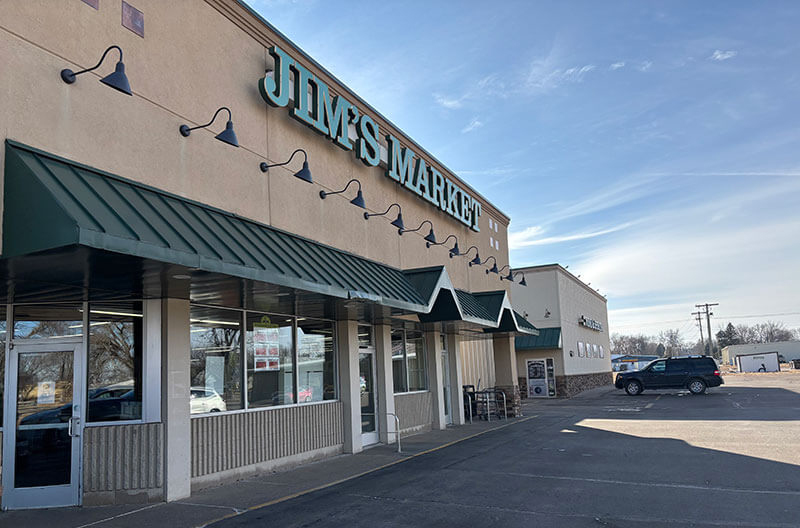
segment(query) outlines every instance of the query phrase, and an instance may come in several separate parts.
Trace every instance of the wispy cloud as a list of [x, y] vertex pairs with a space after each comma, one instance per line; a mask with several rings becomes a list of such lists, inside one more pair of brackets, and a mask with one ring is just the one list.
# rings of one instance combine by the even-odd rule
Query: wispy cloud
[[589, 239], [601, 236], [619, 231], [631, 226], [633, 224], [629, 222], [609, 228], [590, 231], [545, 237], [540, 237], [545, 231], [542, 226], [535, 226], [529, 227], [518, 232], [510, 232], [508, 236], [509, 246], [511, 250], [527, 247], [554, 244], [565, 242]]
[[624, 61], [620, 61], [614, 63], [609, 66], [609, 69], [613, 71], [625, 67], [626, 63]]
[[438, 94], [434, 94], [434, 99], [437, 104], [442, 107], [448, 109], [457, 109], [462, 107], [463, 103], [464, 97], [457, 98], [449, 97]]
[[645, 60], [638, 65], [637, 69], [642, 72], [646, 72], [650, 70], [653, 66], [653, 62], [649, 60]]
[[738, 52], [734, 50], [729, 50], [725, 51], [721, 50], [715, 50], [709, 58], [709, 59], [717, 61], [724, 61], [732, 58], [736, 56]]
[[542, 92], [552, 91], [565, 84], [578, 83], [582, 82], [586, 74], [595, 69], [595, 65], [591, 64], [566, 68], [552, 68], [548, 66], [547, 61], [534, 61], [526, 80], [526, 86], [533, 91]]
[[462, 128], [461, 133], [468, 133], [484, 126], [484, 123], [475, 116], [466, 127]]

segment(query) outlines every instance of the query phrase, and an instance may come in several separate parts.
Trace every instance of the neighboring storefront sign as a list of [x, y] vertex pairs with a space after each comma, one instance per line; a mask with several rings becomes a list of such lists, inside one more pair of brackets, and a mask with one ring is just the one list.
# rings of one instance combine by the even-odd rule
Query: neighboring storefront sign
[[531, 398], [548, 397], [548, 392], [545, 360], [527, 360], [527, 367], [528, 389], [528, 397]]
[[602, 323], [599, 322], [581, 315], [579, 320], [579, 324], [593, 330], [598, 331], [602, 331], [603, 329]]
[[[277, 46], [273, 46], [268, 50], [274, 60], [275, 68], [261, 79], [259, 86], [260, 93], [267, 103], [275, 107], [288, 107], [290, 99], [290, 74], [294, 74], [294, 85], [293, 104], [289, 115], [327, 137], [342, 149], [356, 151], [356, 157], [367, 166], [378, 166], [381, 160], [379, 125], [369, 115], [361, 114], [358, 107], [340, 95], [331, 96], [328, 86]], [[400, 141], [389, 133], [385, 136], [388, 147], [386, 176], [478, 232], [481, 203], [455, 183], [441, 173], [411, 149], [401, 146]], [[356, 137], [351, 137], [350, 125], [354, 126]]]
[[254, 323], [253, 328], [254, 364], [254, 371], [258, 372], [269, 371], [280, 371], [279, 338], [279, 329], [276, 325], [263, 321], [260, 323]]

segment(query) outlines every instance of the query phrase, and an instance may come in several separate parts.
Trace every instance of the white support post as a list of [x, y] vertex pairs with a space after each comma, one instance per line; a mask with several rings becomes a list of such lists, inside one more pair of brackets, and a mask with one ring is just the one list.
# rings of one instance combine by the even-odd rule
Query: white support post
[[338, 357], [340, 393], [344, 411], [344, 445], [343, 449], [345, 453], [356, 453], [362, 451], [361, 425], [360, 383], [358, 357], [358, 325], [357, 321], [342, 320], [337, 322]]
[[191, 493], [191, 451], [190, 392], [190, 340], [189, 301], [180, 299], [163, 299], [161, 308], [162, 332], [162, 378], [162, 410], [161, 414], [164, 425], [164, 474], [165, 501], [174, 501], [189, 497]]
[[391, 326], [387, 324], [378, 324], [374, 326], [377, 381], [376, 379], [378, 407], [379, 439], [381, 443], [389, 444], [396, 442], [396, 424], [394, 416], [395, 410], [391, 337]]
[[451, 388], [451, 408], [453, 425], [465, 425], [465, 419], [462, 390], [463, 379], [461, 369], [460, 338], [458, 334], [453, 333], [446, 335], [446, 344], [449, 356], [449, 360]]
[[426, 330], [424, 333], [425, 338], [426, 356], [428, 371], [428, 388], [431, 393], [432, 407], [432, 429], [445, 429], [447, 425], [445, 415], [442, 364], [441, 357], [442, 351], [439, 330]]

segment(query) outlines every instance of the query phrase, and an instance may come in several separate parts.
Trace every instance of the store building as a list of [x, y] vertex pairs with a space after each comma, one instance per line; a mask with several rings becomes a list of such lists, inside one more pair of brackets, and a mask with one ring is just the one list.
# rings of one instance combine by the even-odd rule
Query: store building
[[405, 433], [463, 423], [461, 349], [467, 342], [493, 361], [493, 384], [518, 395], [514, 338], [538, 333], [511, 305], [508, 286], [495, 271], [508, 264], [507, 228], [510, 219], [240, 1], [34, 0], [0, 3], [0, 131], [5, 141], [0, 152], [3, 298], [1, 302], [2, 508], [176, 500], [190, 496], [192, 490], [256, 472], [395, 441], [395, 415]]
[[[539, 329], [539, 335], [517, 336], [516, 343], [517, 367], [521, 392], [528, 397], [569, 397], [588, 389], [612, 383], [610, 345], [606, 299], [559, 264], [552, 264], [514, 269], [511, 294], [518, 310]], [[524, 278], [526, 286], [521, 284]]]
[[794, 360], [800, 360], [800, 341], [779, 341], [781, 342], [760, 343], [733, 345], [727, 346], [721, 349], [722, 364], [736, 365], [736, 357], [743, 355], [777, 353], [780, 362], [790, 362]]

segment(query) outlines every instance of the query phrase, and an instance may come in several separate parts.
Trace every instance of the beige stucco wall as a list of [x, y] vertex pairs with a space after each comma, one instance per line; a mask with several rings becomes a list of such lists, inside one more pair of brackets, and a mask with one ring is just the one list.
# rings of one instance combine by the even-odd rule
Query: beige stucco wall
[[493, 342], [491, 336], [462, 336], [459, 341], [460, 362], [463, 385], [473, 385], [477, 388], [483, 389], [495, 386], [496, 382], [496, 375]]
[[[286, 108], [270, 108], [259, 95], [257, 83], [270, 63], [266, 46], [276, 42], [326, 82], [334, 94], [345, 91], [232, 0], [184, 0], [177, 2], [138, 0], [134, 6], [144, 13], [145, 39], [121, 26], [120, 2], [101, 2], [97, 11], [79, 0], [0, 2], [0, 61], [6, 74], [0, 76], [0, 134], [51, 153], [209, 204], [403, 269], [445, 263], [456, 286], [474, 291], [501, 289], [509, 285], [479, 268], [469, 268], [465, 258], [449, 259], [445, 247], [425, 248], [424, 231], [398, 237], [388, 218], [363, 219], [361, 210], [348, 203], [352, 194], [319, 200], [318, 190], [339, 190], [351, 177], [361, 180], [369, 211], [380, 212], [395, 200], [401, 204], [407, 227], [416, 227], [423, 219], [432, 219], [439, 240], [456, 233], [462, 250], [477, 244], [483, 258], [495, 254], [501, 267], [508, 262], [506, 217], [475, 194], [484, 207], [478, 234], [386, 177], [383, 168], [363, 166], [353, 154], [291, 118]], [[112, 71], [117, 57], [114, 51], [99, 70], [80, 76], [72, 86], [61, 82], [58, 71], [66, 67], [76, 70], [94, 65], [105, 48], [113, 43], [121, 46], [134, 97], [122, 95], [97, 81]], [[178, 133], [179, 124], [204, 124], [219, 106], [230, 106], [241, 148], [234, 148], [213, 139], [224, 126], [224, 114], [210, 129], [194, 131], [188, 139]], [[297, 158], [289, 168], [276, 168], [264, 175], [258, 168], [259, 161], [283, 162], [295, 148], [307, 149], [315, 183], [310, 185], [292, 177], [302, 161]], [[359, 104], [362, 113], [369, 113], [381, 126], [381, 134], [400, 132]], [[489, 250], [489, 237], [500, 240], [500, 250]], [[500, 222], [498, 233], [488, 228], [489, 218]], [[458, 182], [443, 166], [433, 163], [444, 174]]]

